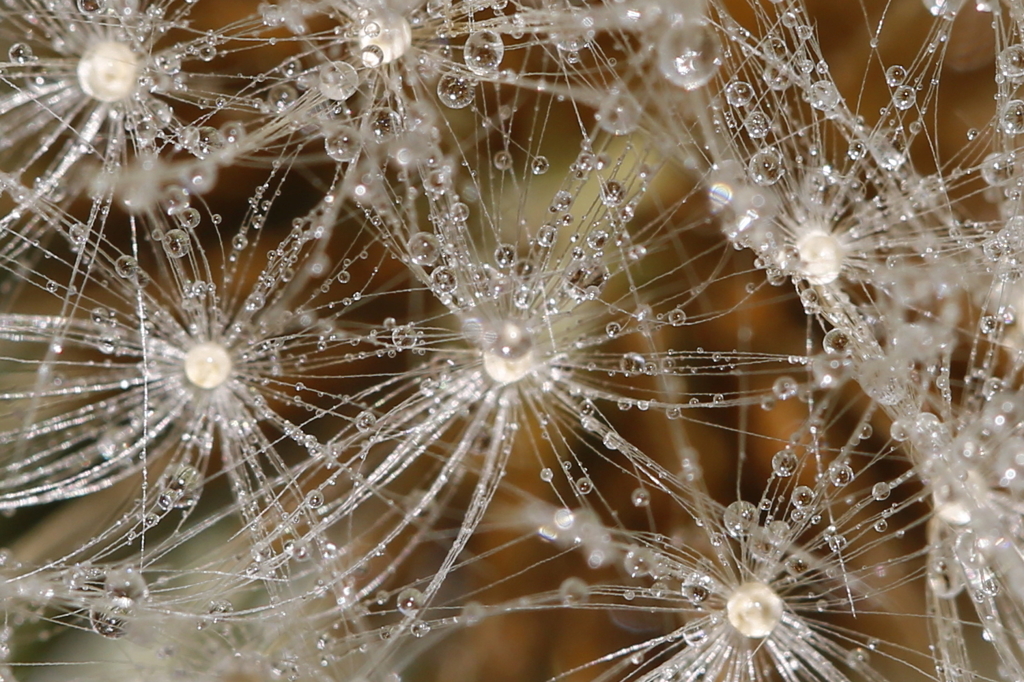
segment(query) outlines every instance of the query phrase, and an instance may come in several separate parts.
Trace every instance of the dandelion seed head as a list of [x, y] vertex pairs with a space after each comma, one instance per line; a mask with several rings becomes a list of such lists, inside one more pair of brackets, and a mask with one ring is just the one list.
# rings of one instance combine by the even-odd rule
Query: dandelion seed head
[[230, 377], [232, 370], [232, 361], [228, 352], [223, 345], [213, 342], [205, 342], [192, 347], [185, 356], [184, 367], [186, 378], [196, 387], [207, 390], [211, 390], [220, 386]]
[[132, 94], [136, 84], [138, 72], [138, 58], [126, 44], [114, 41], [103, 41], [94, 44], [86, 50], [77, 66], [77, 75], [81, 89], [92, 98], [105, 102], [115, 102], [123, 100]]
[[762, 638], [768, 636], [780, 622], [782, 615], [782, 600], [770, 586], [760, 582], [748, 582], [739, 586], [728, 599], [726, 607], [727, 618], [737, 631], [749, 638]]

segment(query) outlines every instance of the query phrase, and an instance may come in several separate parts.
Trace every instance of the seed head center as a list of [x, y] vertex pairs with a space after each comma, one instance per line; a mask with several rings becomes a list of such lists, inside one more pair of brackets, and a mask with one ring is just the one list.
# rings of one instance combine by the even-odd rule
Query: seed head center
[[816, 230], [801, 237], [796, 245], [800, 260], [800, 271], [811, 284], [820, 285], [828, 284], [836, 280], [841, 273], [843, 262], [843, 248], [839, 241], [832, 235], [820, 230]]
[[371, 68], [390, 63], [402, 57], [411, 45], [412, 39], [411, 26], [405, 18], [397, 14], [391, 13], [384, 13], [373, 17], [364, 23], [359, 32], [358, 42], [364, 65]]
[[530, 372], [534, 365], [533, 341], [528, 330], [513, 322], [504, 322], [499, 328], [496, 337], [486, 345], [483, 351], [483, 363], [485, 371], [493, 380], [503, 384], [516, 382]]
[[728, 620], [739, 633], [750, 638], [762, 638], [768, 636], [778, 624], [781, 619], [783, 608], [782, 600], [770, 586], [760, 582], [748, 582], [738, 587], [727, 601], [726, 610]]
[[79, 61], [77, 71], [80, 87], [89, 96], [102, 102], [115, 102], [123, 100], [130, 96], [136, 85], [138, 73], [138, 58], [126, 44], [112, 41], [102, 41], [94, 44], [88, 48]]
[[219, 387], [230, 377], [233, 368], [230, 356], [222, 344], [211, 342], [204, 342], [191, 348], [185, 356], [184, 367], [186, 378], [195, 386], [202, 389], [209, 390]]

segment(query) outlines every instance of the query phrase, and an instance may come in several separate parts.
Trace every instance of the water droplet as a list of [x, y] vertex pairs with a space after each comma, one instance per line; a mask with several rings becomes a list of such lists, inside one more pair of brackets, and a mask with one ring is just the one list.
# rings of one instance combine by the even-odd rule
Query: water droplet
[[328, 99], [338, 101], [346, 100], [354, 94], [359, 84], [359, 76], [354, 67], [345, 62], [330, 62], [320, 65], [319, 70], [319, 91]]
[[891, 488], [890, 484], [886, 482], [877, 482], [872, 488], [872, 495], [875, 500], [881, 501], [886, 499], [890, 496]]
[[836, 87], [831, 81], [825, 80], [820, 80], [811, 84], [808, 94], [808, 100], [812, 107], [824, 111], [830, 111], [838, 105], [841, 99], [840, 95]]
[[415, 616], [423, 606], [423, 595], [418, 589], [412, 588], [406, 588], [398, 594], [396, 604], [399, 611], [406, 616]]
[[437, 87], [437, 94], [443, 104], [450, 108], [459, 109], [469, 106], [474, 100], [477, 82], [470, 78], [454, 74], [446, 74], [439, 79]]
[[638, 125], [641, 113], [639, 105], [630, 95], [613, 91], [601, 104], [595, 118], [602, 129], [614, 135], [624, 135], [633, 132]]
[[776, 476], [783, 477], [791, 476], [795, 472], [798, 465], [798, 458], [792, 451], [785, 449], [779, 451], [773, 456], [772, 463], [773, 471]]
[[997, 66], [1001, 74], [1007, 78], [1018, 79], [1024, 77], [1024, 46], [1018, 44], [1014, 44], [1001, 51], [997, 57]]
[[725, 93], [727, 102], [731, 105], [738, 108], [747, 106], [754, 97], [755, 93], [751, 85], [745, 81], [732, 81], [726, 88]]
[[561, 602], [566, 605], [571, 605], [585, 603], [589, 596], [589, 586], [583, 579], [574, 576], [565, 579], [561, 584], [559, 588], [559, 594]]
[[1008, 134], [1013, 135], [1024, 133], [1024, 101], [1020, 100], [1011, 100], [1002, 107], [999, 118], [999, 126], [1002, 131]]
[[355, 130], [347, 126], [340, 126], [331, 132], [324, 142], [327, 155], [334, 160], [340, 162], [352, 162], [358, 157], [361, 147], [359, 135]]
[[168, 231], [164, 237], [163, 242], [163, 247], [168, 256], [172, 258], [181, 258], [187, 255], [191, 249], [191, 241], [188, 234], [183, 230], [175, 228]]
[[797, 486], [793, 491], [791, 495], [791, 501], [794, 506], [801, 509], [809, 506], [814, 502], [815, 494], [813, 490], [807, 486]]
[[709, 24], [698, 21], [684, 21], [671, 26], [662, 37], [658, 46], [659, 67], [669, 81], [687, 90], [693, 90], [704, 86], [713, 77], [721, 62], [721, 44], [715, 29]]
[[908, 86], [900, 86], [893, 92], [893, 103], [896, 108], [902, 110], [907, 110], [914, 106], [916, 99], [916, 94], [913, 88]]
[[826, 353], [833, 355], [845, 355], [851, 352], [851, 346], [852, 340], [845, 331], [838, 329], [833, 329], [826, 333], [823, 340], [823, 347]]
[[31, 47], [24, 43], [15, 43], [9, 48], [8, 55], [10, 60], [17, 64], [25, 64], [35, 60], [36, 58]]
[[768, 186], [775, 184], [783, 175], [785, 171], [783, 156], [779, 151], [773, 148], [766, 148], [757, 152], [752, 156], [748, 165], [748, 171], [751, 178], [757, 185]]
[[489, 76], [496, 73], [504, 55], [504, 46], [501, 36], [492, 31], [484, 30], [475, 32], [467, 38], [464, 48], [464, 60], [468, 68], [475, 73], [484, 76]]
[[756, 507], [752, 504], [741, 499], [730, 504], [726, 509], [723, 516], [723, 521], [726, 532], [733, 538], [742, 538], [748, 536], [758, 521], [758, 512]]
[[888, 68], [885, 73], [886, 81], [889, 87], [895, 88], [903, 84], [907, 76], [907, 71], [902, 65], [893, 65]]
[[744, 126], [749, 136], [754, 139], [761, 139], [767, 136], [771, 129], [771, 121], [768, 116], [758, 109], [750, 113], [744, 121]]

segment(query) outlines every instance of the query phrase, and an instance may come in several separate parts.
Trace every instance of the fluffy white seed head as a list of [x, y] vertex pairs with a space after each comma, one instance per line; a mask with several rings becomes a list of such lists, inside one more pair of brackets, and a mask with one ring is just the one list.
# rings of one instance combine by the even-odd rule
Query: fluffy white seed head
[[727, 618], [734, 628], [743, 635], [750, 638], [762, 638], [768, 636], [781, 620], [783, 605], [781, 598], [766, 584], [759, 582], [748, 582], [739, 586], [729, 598], [726, 606]]
[[224, 346], [214, 342], [204, 342], [193, 347], [185, 356], [184, 367], [186, 378], [196, 387], [208, 390], [219, 387], [230, 377], [233, 367], [231, 358]]
[[382, 13], [373, 17], [364, 23], [360, 29], [358, 41], [361, 52], [363, 64], [368, 67], [374, 67], [390, 63], [402, 57], [411, 45], [412, 35], [410, 24], [405, 18], [397, 14], [389, 13]]
[[811, 284], [820, 285], [829, 284], [838, 278], [842, 269], [844, 254], [842, 245], [833, 235], [821, 230], [815, 230], [803, 236], [797, 242], [797, 249], [800, 261], [799, 268], [800, 272]]
[[105, 102], [115, 102], [123, 100], [131, 95], [136, 85], [138, 73], [138, 58], [126, 44], [112, 41], [102, 41], [94, 44], [88, 48], [79, 61], [77, 71], [80, 87], [90, 97]]
[[493, 380], [503, 384], [516, 382], [530, 372], [534, 365], [533, 342], [528, 330], [513, 322], [504, 322], [499, 328], [496, 338], [485, 346], [483, 353], [483, 363], [485, 371]]

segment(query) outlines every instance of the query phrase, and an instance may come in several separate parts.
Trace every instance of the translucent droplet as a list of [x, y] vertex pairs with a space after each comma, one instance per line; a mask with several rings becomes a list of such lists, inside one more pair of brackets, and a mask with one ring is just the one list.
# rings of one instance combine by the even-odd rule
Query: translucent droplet
[[437, 87], [437, 94], [442, 103], [450, 108], [457, 109], [468, 107], [474, 101], [477, 82], [473, 79], [455, 74], [446, 74], [439, 79]]
[[642, 488], [636, 488], [631, 495], [631, 502], [636, 507], [647, 507], [650, 502], [650, 492]]
[[837, 106], [841, 98], [837, 88], [831, 81], [825, 80], [820, 80], [811, 84], [808, 93], [808, 100], [812, 107], [824, 111], [830, 111]]
[[726, 88], [725, 93], [727, 102], [734, 107], [746, 107], [751, 101], [755, 94], [753, 87], [745, 81], [732, 81]]
[[8, 55], [11, 62], [18, 64], [25, 64], [35, 60], [36, 58], [32, 49], [28, 44], [22, 43], [15, 43], [8, 49]]
[[922, 0], [925, 7], [933, 16], [942, 17], [948, 19], [953, 19], [960, 8], [964, 0]]
[[415, 616], [423, 606], [423, 595], [418, 589], [412, 588], [407, 588], [400, 592], [397, 598], [396, 603], [398, 609], [404, 616]]
[[360, 137], [355, 130], [347, 126], [342, 126], [333, 130], [329, 136], [325, 138], [324, 144], [327, 155], [334, 160], [340, 162], [353, 162], [358, 156], [361, 148]]
[[844, 462], [833, 462], [828, 468], [827, 473], [829, 480], [834, 486], [839, 487], [845, 486], [853, 481], [855, 476], [851, 467]]
[[90, 610], [90, 624], [96, 633], [111, 639], [122, 638], [126, 633], [128, 624], [131, 614], [131, 610], [121, 605], [107, 601]]
[[541, 175], [546, 173], [550, 167], [550, 163], [546, 157], [542, 156], [536, 156], [531, 163], [531, 172], [535, 175]]
[[796, 380], [791, 377], [785, 376], [777, 379], [773, 382], [772, 391], [776, 398], [780, 400], [786, 400], [794, 397], [798, 394], [799, 385]]
[[376, 423], [376, 417], [371, 411], [364, 411], [356, 416], [355, 423], [356, 427], [359, 431], [363, 432], [370, 431]]
[[888, 68], [885, 73], [886, 81], [889, 87], [896, 88], [904, 83], [907, 76], [907, 71], [902, 65], [893, 65]]
[[991, 186], [1000, 186], [1013, 181], [1016, 177], [1016, 155], [1012, 152], [1005, 153], [993, 152], [986, 156], [980, 166], [980, 173], [985, 182]]
[[571, 605], [585, 603], [589, 596], [589, 586], [583, 579], [574, 576], [565, 579], [561, 584], [559, 588], [559, 594], [561, 602], [566, 605]]
[[354, 67], [345, 62], [330, 62], [320, 65], [319, 70], [319, 91], [328, 99], [339, 101], [346, 100], [354, 94], [359, 84], [359, 76]]
[[823, 342], [823, 347], [826, 353], [834, 355], [843, 355], [848, 354], [851, 350], [851, 345], [852, 341], [845, 331], [838, 329], [833, 329], [826, 333]]
[[896, 88], [893, 94], [893, 103], [896, 108], [902, 110], [907, 110], [914, 106], [916, 99], [916, 94], [913, 88], [909, 86], [901, 86]]
[[164, 237], [163, 244], [164, 249], [168, 256], [172, 258], [182, 258], [190, 252], [191, 248], [191, 241], [188, 234], [183, 230], [175, 228], [168, 231]]
[[1002, 131], [1008, 134], [1013, 135], [1024, 133], [1024, 101], [1020, 100], [1011, 100], [1002, 107], [999, 118], [999, 126]]
[[997, 57], [997, 66], [1000, 73], [1005, 77], [1013, 79], [1019, 79], [1024, 77], [1024, 46], [1018, 44], [1014, 44], [1001, 51]]
[[716, 31], [709, 23], [686, 21], [671, 26], [662, 37], [658, 46], [659, 68], [669, 81], [687, 90], [693, 90], [704, 86], [713, 77], [721, 62], [721, 44]]
[[77, 0], [77, 6], [80, 12], [84, 14], [94, 14], [103, 10], [106, 8], [106, 0]]
[[125, 610], [132, 608], [135, 603], [146, 599], [149, 595], [148, 586], [143, 576], [135, 569], [131, 567], [115, 569], [108, 572], [104, 584], [104, 588], [111, 604], [118, 606]]
[[614, 135], [625, 135], [634, 131], [639, 123], [641, 112], [639, 105], [629, 94], [614, 92], [605, 98], [594, 117], [602, 129]]
[[758, 512], [756, 507], [752, 504], [741, 499], [730, 504], [726, 509], [723, 516], [723, 523], [726, 531], [731, 537], [740, 538], [748, 536], [758, 521]]
[[491, 30], [476, 31], [467, 38], [464, 48], [464, 60], [468, 68], [475, 73], [484, 76], [495, 75], [504, 55], [504, 46], [501, 36]]
[[775, 184], [785, 173], [784, 161], [781, 153], [773, 148], [766, 148], [757, 152], [752, 156], [748, 165], [748, 172], [754, 183], [763, 186], [769, 186]]
[[140, 274], [140, 269], [136, 260], [130, 256], [125, 255], [119, 257], [114, 264], [115, 271], [119, 277], [129, 280], [134, 280], [138, 278]]
[[811, 505], [814, 501], [815, 495], [813, 490], [807, 486], [797, 486], [793, 491], [791, 495], [791, 501], [794, 506], [798, 508], [805, 508]]
[[792, 451], [784, 449], [779, 451], [773, 456], [772, 463], [773, 472], [776, 476], [783, 477], [789, 477], [796, 471], [798, 464], [798, 458]]
[[436, 237], [432, 234], [425, 232], [419, 232], [410, 237], [408, 248], [411, 261], [416, 265], [425, 266], [433, 265], [437, 261], [440, 251], [440, 246]]
[[749, 136], [754, 139], [761, 139], [767, 136], [771, 129], [771, 121], [767, 115], [761, 111], [757, 110], [750, 113], [744, 120], [744, 126]]
[[886, 499], [890, 496], [891, 488], [890, 484], [886, 482], [877, 482], [872, 488], [872, 495], [875, 500], [881, 501]]

